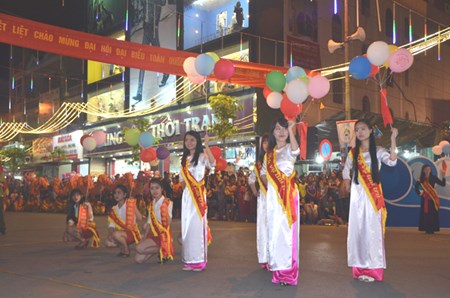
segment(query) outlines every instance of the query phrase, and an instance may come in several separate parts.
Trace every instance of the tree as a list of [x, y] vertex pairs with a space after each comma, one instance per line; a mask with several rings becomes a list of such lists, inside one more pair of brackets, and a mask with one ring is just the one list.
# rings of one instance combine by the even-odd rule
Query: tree
[[0, 151], [0, 155], [6, 158], [4, 160], [3, 162], [10, 172], [14, 175], [19, 172], [20, 168], [24, 165], [26, 153], [24, 149], [18, 148], [7, 148], [9, 149], [4, 149]]
[[214, 113], [214, 115], [217, 121], [211, 128], [211, 131], [216, 134], [217, 137], [222, 140], [222, 143], [225, 144], [225, 139], [237, 133], [238, 133], [238, 128], [234, 126], [233, 122], [237, 117], [237, 112], [241, 111], [243, 107], [238, 101], [236, 97], [219, 94], [218, 95], [209, 97], [210, 105]]

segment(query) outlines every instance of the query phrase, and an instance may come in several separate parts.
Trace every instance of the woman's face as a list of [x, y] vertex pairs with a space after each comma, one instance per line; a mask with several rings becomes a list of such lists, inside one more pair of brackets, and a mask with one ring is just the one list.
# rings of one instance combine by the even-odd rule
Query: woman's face
[[282, 126], [278, 123], [276, 123], [273, 133], [274, 136], [276, 141], [279, 142], [284, 142], [287, 140], [288, 136], [288, 129]]
[[197, 141], [195, 137], [191, 135], [187, 135], [186, 134], [184, 143], [186, 148], [190, 151], [195, 150], [195, 149], [197, 145]]
[[114, 191], [114, 198], [116, 201], [120, 201], [125, 200], [126, 196], [126, 194], [122, 189], [118, 188], [117, 187]]
[[431, 172], [431, 167], [427, 166], [425, 167], [424, 168], [424, 173], [427, 178], [430, 174]]
[[153, 199], [158, 199], [162, 197], [162, 189], [160, 185], [156, 183], [151, 183], [150, 186], [150, 192]]
[[78, 193], [74, 193], [72, 196], [72, 200], [76, 203], [79, 203], [81, 199], [81, 194], [77, 192]]
[[369, 128], [367, 124], [363, 122], [360, 122], [356, 124], [355, 129], [355, 133], [358, 140], [363, 141], [368, 140], [372, 131], [373, 130]]
[[262, 148], [264, 151], [265, 152], [269, 151], [268, 150], [269, 143], [268, 140], [264, 140], [262, 143]]

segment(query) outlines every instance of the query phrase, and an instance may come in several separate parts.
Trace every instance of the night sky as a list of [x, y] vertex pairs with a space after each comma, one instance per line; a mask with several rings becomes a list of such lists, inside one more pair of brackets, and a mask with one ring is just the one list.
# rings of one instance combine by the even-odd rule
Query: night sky
[[[49, 24], [73, 29], [77, 30], [84, 31], [83, 8], [86, 7], [86, 0], [0, 0], [0, 12], [11, 15]], [[0, 42], [0, 108], [2, 112], [7, 106], [7, 95], [8, 79], [9, 73], [7, 67], [8, 67], [9, 51], [10, 46]], [[64, 7], [61, 5], [64, 1]]]

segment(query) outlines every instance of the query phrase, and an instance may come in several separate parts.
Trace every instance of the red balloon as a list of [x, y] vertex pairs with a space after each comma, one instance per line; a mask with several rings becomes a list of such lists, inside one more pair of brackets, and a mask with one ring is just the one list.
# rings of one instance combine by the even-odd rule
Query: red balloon
[[217, 146], [212, 146], [214, 147], [210, 147], [210, 149], [212, 153], [212, 154], [216, 160], [220, 159], [222, 155], [222, 149]]
[[235, 69], [233, 64], [230, 60], [224, 59], [220, 59], [215, 63], [214, 70], [214, 74], [216, 78], [222, 80], [226, 80], [230, 79], [233, 75]]
[[267, 100], [268, 95], [272, 92], [274, 92], [266, 85], [263, 90], [263, 94], [264, 98], [266, 98]]
[[373, 65], [372, 63], [371, 67], [371, 71], [369, 75], [369, 78], [373, 78], [379, 71], [379, 66]]
[[141, 150], [140, 155], [141, 160], [144, 162], [150, 162], [156, 159], [157, 155], [156, 151], [152, 148], [151, 147]]
[[216, 160], [216, 164], [215, 169], [221, 171], [225, 170], [227, 166], [227, 164], [226, 160], [225, 160], [221, 158], [220, 158]]
[[90, 135], [86, 134], [88, 135], [83, 135], [80, 139], [80, 144], [83, 145], [83, 141], [88, 137], [90, 137]]
[[302, 104], [295, 104], [290, 101], [285, 94], [284, 94], [281, 102], [280, 109], [283, 114], [287, 120], [293, 119], [297, 117], [302, 111]]

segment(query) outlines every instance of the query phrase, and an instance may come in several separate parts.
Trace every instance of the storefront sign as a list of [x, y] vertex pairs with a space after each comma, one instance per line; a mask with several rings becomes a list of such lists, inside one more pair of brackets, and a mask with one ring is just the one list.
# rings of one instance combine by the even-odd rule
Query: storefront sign
[[61, 148], [65, 155], [66, 159], [75, 159], [82, 158], [83, 154], [83, 149], [80, 143], [80, 140], [83, 134], [84, 133], [80, 130], [68, 134], [58, 135], [53, 137], [53, 151], [57, 148]]
[[39, 163], [46, 162], [49, 160], [49, 156], [51, 152], [53, 149], [53, 139], [48, 137], [42, 137], [38, 138], [32, 142], [32, 148], [33, 162], [35, 163]]

